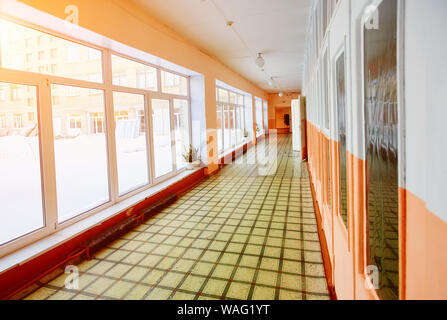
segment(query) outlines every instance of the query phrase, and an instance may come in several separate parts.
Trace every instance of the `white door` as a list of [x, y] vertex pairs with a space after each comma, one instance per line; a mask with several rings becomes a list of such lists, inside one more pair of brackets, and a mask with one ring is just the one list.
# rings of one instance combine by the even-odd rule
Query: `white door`
[[300, 116], [300, 100], [298, 99], [296, 100], [292, 100], [292, 133], [293, 147], [293, 151], [301, 151], [301, 132], [300, 127], [301, 123]]

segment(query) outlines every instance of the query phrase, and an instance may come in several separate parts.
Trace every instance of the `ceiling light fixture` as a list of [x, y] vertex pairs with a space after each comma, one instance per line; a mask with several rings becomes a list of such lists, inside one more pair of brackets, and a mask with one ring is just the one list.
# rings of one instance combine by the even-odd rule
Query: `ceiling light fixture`
[[265, 62], [264, 58], [263, 58], [261, 53], [258, 53], [258, 56], [255, 62], [256, 62], [256, 64], [260, 69], [264, 69], [263, 68], [265, 64]]

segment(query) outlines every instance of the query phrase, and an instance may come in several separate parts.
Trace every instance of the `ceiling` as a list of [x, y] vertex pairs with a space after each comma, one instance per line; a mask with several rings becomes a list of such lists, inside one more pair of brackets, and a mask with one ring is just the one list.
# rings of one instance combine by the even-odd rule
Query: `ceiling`
[[[306, 28], [312, 0], [132, 0], [132, 1], [175, 31], [235, 71], [251, 81], [264, 90], [271, 92], [300, 90], [302, 86], [304, 67]], [[258, 53], [262, 53], [265, 62], [264, 72], [254, 63]], [[233, 21], [232, 27], [227, 26], [227, 21]], [[273, 76], [273, 87], [268, 83]]]

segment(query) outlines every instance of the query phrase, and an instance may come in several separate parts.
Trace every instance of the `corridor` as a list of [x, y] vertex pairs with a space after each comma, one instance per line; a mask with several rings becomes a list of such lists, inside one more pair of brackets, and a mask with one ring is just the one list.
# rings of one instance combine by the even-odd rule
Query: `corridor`
[[75, 299], [139, 299], [158, 300], [171, 299], [190, 300], [197, 299], [220, 300], [224, 299], [259, 300], [292, 300], [329, 299], [308, 176], [306, 165], [299, 160], [299, 154], [291, 151], [291, 135], [279, 135], [277, 139], [277, 171], [272, 175], [263, 176], [258, 174], [258, 166], [253, 164], [257, 149], [264, 147], [269, 150], [276, 150], [270, 146], [274, 139], [262, 140], [257, 148], [250, 148], [246, 154], [234, 163], [227, 165], [218, 173], [211, 176], [182, 196], [173, 204], [123, 237], [104, 248], [90, 261], [84, 261], [77, 266], [80, 275], [78, 290], [67, 289], [65, 285], [67, 275], [61, 270], [36, 284], [15, 298], [68, 300]]

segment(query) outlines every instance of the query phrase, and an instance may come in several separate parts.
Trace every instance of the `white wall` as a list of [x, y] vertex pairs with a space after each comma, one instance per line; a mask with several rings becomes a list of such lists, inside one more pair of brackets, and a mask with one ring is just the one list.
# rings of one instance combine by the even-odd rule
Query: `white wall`
[[447, 105], [446, 101], [447, 87], [447, 35], [447, 0], [405, 0], [405, 73], [406, 141], [407, 189], [425, 201], [429, 210], [447, 222], [447, 204], [445, 200], [447, 193], [447, 141], [446, 137], [447, 117]]

